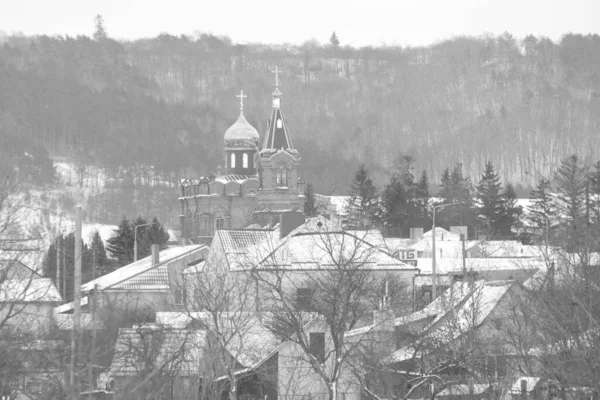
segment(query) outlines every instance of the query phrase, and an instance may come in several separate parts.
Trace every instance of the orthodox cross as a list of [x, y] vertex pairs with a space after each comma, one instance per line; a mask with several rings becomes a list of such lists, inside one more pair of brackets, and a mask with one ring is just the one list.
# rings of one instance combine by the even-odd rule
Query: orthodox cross
[[277, 65], [275, 69], [276, 70], [270, 71], [275, 74], [276, 82], [276, 86], [279, 86], [279, 73], [283, 72], [277, 68], [279, 67]]
[[245, 95], [244, 96], [243, 90], [241, 90], [239, 95], [235, 96], [240, 99], [240, 110], [243, 111], [244, 102], [244, 98], [246, 98], [249, 96]]

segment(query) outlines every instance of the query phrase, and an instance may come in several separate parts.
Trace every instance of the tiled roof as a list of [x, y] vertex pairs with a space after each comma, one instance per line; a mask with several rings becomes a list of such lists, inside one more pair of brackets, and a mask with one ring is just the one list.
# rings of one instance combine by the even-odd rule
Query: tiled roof
[[112, 286], [111, 289], [136, 290], [167, 290], [170, 288], [169, 283], [167, 264], [162, 264], [157, 267], [137, 275], [127, 280]]
[[217, 231], [225, 253], [233, 253], [242, 252], [250, 246], [255, 245], [265, 240], [271, 240], [274, 236], [274, 231], [269, 229], [222, 229]]
[[[81, 292], [88, 292], [93, 289], [96, 284], [100, 290], [110, 288], [128, 288], [129, 281], [136, 277], [132, 282], [132, 288], [137, 285], [154, 284], [159, 284], [159, 281], [165, 277], [164, 272], [148, 272], [163, 267], [166, 269], [166, 265], [182, 257], [191, 256], [206, 246], [200, 245], [194, 245], [190, 246], [171, 247], [161, 251], [159, 255], [160, 263], [156, 265], [152, 265], [151, 256], [144, 258], [133, 263], [120, 268], [110, 273], [82, 285]], [[142, 277], [137, 275], [150, 273], [148, 277]]]
[[[244, 367], [251, 367], [261, 361], [282, 343], [270, 330], [266, 328], [263, 319], [271, 315], [267, 313], [258, 314], [254, 312], [236, 312], [231, 314], [221, 313], [216, 316], [219, 321], [219, 330], [223, 338], [227, 342], [226, 349]], [[213, 315], [206, 312], [185, 313], [171, 312], [159, 312], [156, 316], [156, 322], [164, 326], [168, 326], [174, 329], [183, 329], [189, 326], [192, 321], [200, 322], [200, 328], [203, 324], [208, 332], [215, 332]]]
[[[176, 371], [179, 376], [192, 376], [200, 373], [203, 350], [205, 346], [207, 333], [199, 330], [172, 329], [167, 327], [151, 325], [132, 328], [121, 328], [115, 346], [115, 351], [109, 373], [114, 376], [134, 375], [150, 367], [165, 374], [172, 374]], [[154, 357], [144, 366], [144, 360], [149, 356]], [[144, 349], [150, 349], [146, 355]]]
[[223, 183], [235, 181], [236, 182], [241, 183], [247, 180], [252, 179], [257, 179], [257, 175], [248, 175], [234, 174], [230, 174], [228, 175], [219, 176], [215, 177], [216, 182], [217, 181], [223, 182]]
[[[422, 310], [396, 319], [395, 326], [401, 326], [413, 322], [431, 318], [422, 331], [424, 336], [446, 341], [453, 340], [465, 333], [480, 326], [498, 305], [503, 296], [515, 285], [512, 281], [485, 281], [481, 280], [473, 283], [465, 282], [457, 282]], [[391, 363], [404, 361], [418, 353], [413, 346], [409, 345], [394, 352], [385, 362]]]
[[62, 302], [62, 299], [56, 287], [50, 278], [41, 278], [33, 279], [30, 278], [26, 279], [6, 279], [0, 283], [0, 302]]

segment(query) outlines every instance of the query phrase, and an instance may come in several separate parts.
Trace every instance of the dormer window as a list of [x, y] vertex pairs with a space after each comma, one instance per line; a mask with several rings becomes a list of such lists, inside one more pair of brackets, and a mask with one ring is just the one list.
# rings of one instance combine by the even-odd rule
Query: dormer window
[[243, 153], [242, 162], [242, 167], [244, 168], [248, 168], [248, 155], [247, 153]]
[[235, 168], [236, 167], [235, 158], [235, 154], [233, 153], [231, 153], [230, 158], [230, 166], [231, 168]]
[[288, 185], [288, 181], [287, 170], [285, 166], [281, 165], [277, 167], [276, 174], [276, 186], [279, 187], [287, 187]]
[[282, 120], [281, 119], [277, 119], [277, 121], [276, 125], [278, 129], [281, 129], [283, 126]]

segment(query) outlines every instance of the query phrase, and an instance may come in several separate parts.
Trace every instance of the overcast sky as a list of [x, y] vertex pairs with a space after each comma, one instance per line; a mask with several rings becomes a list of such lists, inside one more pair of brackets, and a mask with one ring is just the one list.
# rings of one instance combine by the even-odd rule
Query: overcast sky
[[197, 31], [230, 36], [233, 42], [300, 43], [313, 38], [325, 43], [335, 29], [342, 45], [348, 44], [356, 46], [386, 44], [419, 46], [460, 35], [500, 34], [506, 30], [520, 39], [528, 34], [542, 35], [558, 41], [563, 33], [600, 33], [600, 0], [340, 0], [240, 0], [165, 0], [161, 1], [143, 0], [0, 0], [0, 29], [6, 33], [19, 32], [30, 35], [35, 34], [91, 35], [93, 31], [93, 18], [98, 13], [103, 15], [109, 36], [122, 39], [130, 39], [155, 36], [163, 31], [172, 34], [192, 34]]

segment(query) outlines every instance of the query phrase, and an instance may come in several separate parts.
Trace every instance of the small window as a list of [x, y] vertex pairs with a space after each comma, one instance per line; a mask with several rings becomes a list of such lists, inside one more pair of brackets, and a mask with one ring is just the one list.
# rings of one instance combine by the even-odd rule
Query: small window
[[181, 289], [176, 289], [174, 294], [175, 300], [175, 305], [183, 305], [186, 301], [186, 291]]
[[224, 227], [224, 219], [220, 217], [218, 219], [217, 217], [215, 224], [216, 222], [216, 228], [217, 230], [225, 228]]
[[310, 348], [310, 353], [320, 362], [318, 363], [323, 363], [325, 358], [325, 333], [318, 333], [312, 332], [309, 337], [310, 343], [309, 342]]
[[247, 153], [243, 153], [242, 163], [242, 167], [244, 168], [248, 168], [248, 155]]
[[296, 295], [296, 304], [298, 311], [313, 311], [312, 302], [313, 290], [308, 288], [297, 288]]
[[235, 154], [233, 153], [231, 153], [230, 158], [230, 166], [231, 168], [235, 168], [236, 167], [235, 158]]
[[283, 124], [281, 119], [277, 119], [277, 121], [276, 125], [278, 129], [281, 129]]
[[277, 169], [276, 180], [277, 178], [276, 186], [279, 187], [287, 187], [288, 183], [287, 169], [283, 166], [278, 166]]

